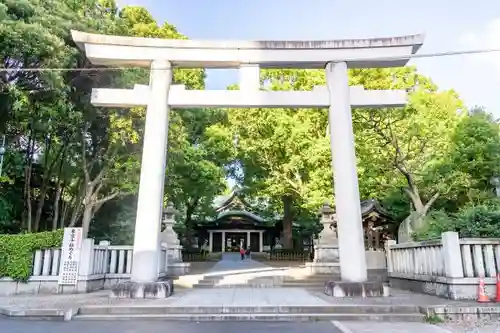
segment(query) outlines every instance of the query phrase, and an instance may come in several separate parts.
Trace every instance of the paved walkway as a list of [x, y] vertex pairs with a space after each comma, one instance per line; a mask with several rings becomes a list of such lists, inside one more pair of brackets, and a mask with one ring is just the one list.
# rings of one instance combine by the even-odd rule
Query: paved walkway
[[82, 321], [60, 322], [55, 321], [17, 320], [4, 319], [0, 318], [0, 332], [19, 333], [65, 333], [69, 331], [75, 333], [135, 333], [145, 331], [152, 333], [157, 333], [170, 331], [174, 332], [195, 333], [217, 333], [221, 332], [232, 333], [363, 333], [499, 333], [499, 325], [483, 327], [477, 329], [456, 327], [450, 328], [444, 328], [432, 325], [420, 323], [391, 323], [369, 322], [285, 322], [232, 322], [228, 321], [218, 322], [180, 322], [158, 321]]
[[327, 301], [311, 294], [305, 290], [297, 288], [216, 288], [212, 289], [195, 289], [188, 292], [178, 294], [162, 300], [155, 300], [156, 304], [163, 304], [171, 306], [267, 306], [271, 305], [278, 306], [286, 306], [315, 305], [319, 306], [332, 304]]
[[221, 260], [214, 265], [209, 271], [208, 273], [211, 273], [227, 271], [235, 271], [252, 269], [267, 268], [271, 267], [255, 260], [247, 258], [241, 261], [241, 257], [239, 253], [229, 252], [227, 253], [223, 253]]
[[335, 298], [327, 296], [320, 292], [311, 292], [298, 288], [216, 288], [212, 289], [195, 289], [177, 290], [170, 298], [159, 300], [137, 299], [110, 299], [108, 290], [87, 294], [39, 295], [21, 295], [0, 297], [0, 307], [33, 308], [52, 308], [67, 309], [87, 305], [101, 305], [112, 304], [127, 305], [132, 304], [136, 305], [157, 303], [177, 305], [219, 305], [223, 304], [232, 305], [244, 304], [261, 305], [290, 305], [311, 304], [322, 305], [326, 304], [349, 305], [398, 305], [402, 304], [411, 305], [444, 305], [448, 304], [468, 306], [476, 306], [476, 302], [459, 302], [442, 299], [432, 296], [391, 289], [393, 296], [385, 298]]
[[65, 333], [69, 332], [76, 333], [136, 333], [140, 332], [155, 333], [173, 332], [194, 333], [307, 333], [343, 333], [329, 322], [287, 322], [283, 323], [265, 322], [204, 322], [200, 323], [192, 322], [143, 321], [101, 321], [97, 322], [83, 321], [59, 322], [41, 321], [31, 321], [3, 320], [0, 317], [0, 333]]

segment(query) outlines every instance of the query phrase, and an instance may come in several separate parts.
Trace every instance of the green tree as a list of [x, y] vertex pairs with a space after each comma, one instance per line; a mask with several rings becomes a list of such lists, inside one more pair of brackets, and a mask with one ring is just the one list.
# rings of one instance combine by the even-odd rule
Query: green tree
[[[323, 172], [330, 164], [330, 157], [326, 123], [327, 115], [325, 110], [293, 109], [235, 109], [229, 111], [231, 128], [237, 141], [240, 164], [236, 166], [242, 169], [243, 176], [242, 183], [254, 195], [268, 198], [267, 210], [283, 214], [283, 246], [290, 249], [293, 245], [292, 224], [298, 221], [304, 210], [316, 209], [324, 201], [325, 197], [331, 197], [331, 172]], [[261, 72], [261, 79], [267, 90], [308, 90], [324, 81], [320, 71], [292, 70], [266, 70]]]
[[434, 175], [435, 166], [440, 160], [443, 152], [448, 150], [453, 129], [459, 118], [458, 114], [464, 107], [454, 91], [440, 91], [429, 79], [418, 74], [414, 68], [387, 69], [353, 70], [351, 78], [352, 84], [361, 84], [367, 89], [404, 89], [410, 92], [408, 106], [404, 108], [396, 108], [377, 110], [367, 109], [355, 111], [354, 118], [357, 135], [357, 146], [367, 160], [361, 162], [362, 168], [372, 170], [369, 175], [388, 187], [402, 187], [411, 202], [412, 212], [409, 217], [412, 229], [421, 228], [425, 216], [438, 197], [450, 190], [445, 186], [452, 175], [441, 174], [437, 177], [432, 177], [433, 182], [427, 181], [430, 175]]
[[182, 220], [187, 232], [187, 237], [190, 243], [195, 221], [203, 219], [214, 214], [213, 203], [216, 196], [222, 194], [227, 188], [225, 168], [231, 163], [235, 155], [235, 150], [231, 134], [227, 129], [227, 114], [222, 110], [217, 109], [195, 110], [186, 109], [177, 111], [176, 121], [170, 137], [175, 138], [169, 143], [168, 162], [166, 174], [165, 194], [168, 201], [173, 202], [175, 206], [182, 214]]
[[[463, 117], [456, 127], [451, 138], [451, 145], [449, 155], [449, 163], [454, 166], [457, 170], [469, 176], [471, 181], [467, 189], [491, 193], [491, 178], [500, 175], [500, 133], [498, 124], [494, 122], [491, 115], [481, 110], [473, 109], [469, 116]], [[462, 193], [467, 190], [462, 188]]]
[[[138, 181], [139, 163], [144, 116], [144, 109], [108, 109], [92, 107], [89, 102], [91, 89], [97, 87], [129, 87], [135, 83], [147, 83], [148, 72], [144, 70], [130, 70], [121, 72], [96, 70], [68, 72], [58, 71], [25, 71], [26, 68], [52, 68], [92, 67], [84, 55], [74, 44], [70, 35], [70, 28], [106, 34], [118, 34], [186, 39], [172, 25], [166, 24], [159, 26], [143, 7], [127, 7], [120, 12], [113, 0], [93, 0], [82, 2], [66, 0], [33, 0], [19, 1], [1, 0], [0, 11], [4, 19], [0, 28], [0, 55], [8, 72], [0, 72], [1, 105], [5, 110], [2, 132], [8, 133], [9, 151], [20, 158], [9, 159], [5, 169], [12, 171], [8, 176], [9, 182], [16, 182], [15, 188], [23, 187], [22, 214], [22, 227], [29, 232], [51, 227], [45, 221], [50, 219], [52, 228], [68, 225], [83, 225], [86, 233], [94, 216], [105, 203], [136, 191]], [[173, 82], [185, 84], [190, 88], [203, 89], [204, 70], [175, 70]], [[193, 148], [182, 140], [176, 145], [186, 150]], [[170, 137], [174, 147], [177, 138], [186, 138], [183, 131], [179, 136]], [[182, 118], [173, 111], [173, 122], [182, 122]], [[18, 174], [19, 170], [13, 161], [19, 161], [23, 175], [21, 179]], [[178, 128], [185, 131], [182, 123]]]

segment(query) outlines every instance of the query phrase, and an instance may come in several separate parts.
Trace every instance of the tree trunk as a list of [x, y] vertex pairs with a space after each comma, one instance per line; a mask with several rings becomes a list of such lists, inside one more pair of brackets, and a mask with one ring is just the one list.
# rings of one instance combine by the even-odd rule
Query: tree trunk
[[31, 132], [28, 143], [27, 147], [26, 156], [25, 175], [24, 180], [25, 184], [24, 185], [24, 197], [25, 201], [24, 203], [25, 207], [24, 214], [25, 221], [24, 225], [26, 226], [28, 232], [32, 232], [32, 215], [31, 180], [32, 171], [33, 157], [34, 153], [33, 152], [35, 143], [34, 134], [35, 133]]
[[43, 209], [48, 188], [48, 183], [43, 182], [41, 190], [38, 203], [36, 211], [35, 216], [33, 227], [33, 229], [35, 232], [39, 231], [39, 226], [41, 218], [43, 211]]
[[59, 205], [61, 197], [62, 191], [62, 187], [60, 181], [58, 180], [57, 182], [55, 195], [54, 202], [53, 215], [52, 226], [52, 230], [56, 230], [58, 228], [59, 212]]
[[283, 219], [283, 247], [286, 249], [293, 249], [293, 224], [292, 205], [293, 201], [291, 196], [283, 196], [282, 198], [284, 210]]
[[81, 214], [82, 204], [82, 202], [87, 192], [87, 185], [83, 183], [80, 183], [77, 189], [77, 194], [73, 199], [71, 203], [72, 212], [70, 222], [69, 220], [69, 225], [70, 227], [74, 227], [76, 225]]
[[[60, 218], [59, 219], [59, 226], [60, 228], [64, 228], [65, 227], [67, 223], [66, 222], [68, 217], [70, 205], [71, 204], [63, 199], [62, 202], [62, 213]], [[63, 194], [65, 190], [64, 186], [61, 192], [61, 197], [63, 197]]]
[[23, 223], [26, 228], [28, 232], [32, 232], [32, 228], [33, 226], [32, 222], [33, 216], [32, 217], [31, 194], [31, 176], [33, 169], [33, 158], [35, 147], [35, 133], [32, 123], [29, 128], [29, 132], [28, 143], [26, 148], [26, 152], [24, 172], [24, 198]]
[[30, 161], [28, 165], [25, 168], [25, 213], [26, 211], [25, 217], [26, 221], [25, 224], [29, 233], [32, 232], [32, 213], [31, 192], [31, 182], [32, 166], [32, 162]]
[[85, 203], [85, 207], [83, 212], [82, 225], [83, 230], [82, 232], [82, 236], [84, 239], [87, 238], [91, 221], [91, 220], [93, 216], [94, 200], [91, 198], [86, 198]]
[[[38, 203], [35, 215], [34, 226], [34, 230], [37, 231], [39, 230], [39, 226], [42, 215], [46, 197], [48, 190], [50, 186], [50, 183], [56, 162], [60, 160], [60, 164], [62, 167], [63, 160], [66, 154], [62, 154], [65, 149], [65, 146], [61, 146], [58, 150], [53, 160], [49, 163], [48, 158], [45, 159], [44, 167], [43, 172], [43, 178], [39, 196]], [[50, 143], [46, 146], [46, 150], [45, 154], [48, 154], [50, 151], [52, 146]], [[56, 181], [59, 182], [59, 180]]]
[[410, 214], [409, 219], [410, 217], [412, 231], [418, 230], [424, 227], [424, 220], [431, 206], [432, 206], [439, 196], [439, 192], [435, 193], [428, 202], [424, 204], [419, 193], [418, 189], [413, 185], [413, 190], [409, 189], [406, 189], [406, 192], [409, 196], [411, 200], [414, 209], [414, 213]]
[[186, 235], [185, 233], [186, 240], [189, 246], [192, 246], [194, 234], [192, 222], [192, 216], [198, 204], [199, 200], [199, 198], [195, 198], [191, 201], [190, 199], [186, 206], [186, 216], [185, 220], [186, 230]]

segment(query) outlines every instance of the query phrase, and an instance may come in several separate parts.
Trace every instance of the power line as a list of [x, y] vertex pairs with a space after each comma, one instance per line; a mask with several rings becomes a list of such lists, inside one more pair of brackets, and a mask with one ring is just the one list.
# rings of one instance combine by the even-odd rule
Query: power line
[[[491, 48], [489, 49], [463, 50], [459, 51], [452, 51], [428, 53], [419, 53], [406, 56], [379, 57], [358, 59], [360, 58], [343, 59], [343, 61], [349, 62], [360, 61], [388, 61], [408, 59], [430, 58], [452, 56], [482, 54], [500, 52], [500, 48]], [[10, 68], [0, 69], [0, 72], [14, 73], [23, 72], [83, 72], [116, 71], [121, 71], [134, 69], [151, 70], [164, 70], [168, 68], [159, 68], [153, 69], [134, 66], [129, 67], [107, 67], [85, 68], [24, 68], [16, 69]], [[223, 69], [224, 67], [219, 68]]]

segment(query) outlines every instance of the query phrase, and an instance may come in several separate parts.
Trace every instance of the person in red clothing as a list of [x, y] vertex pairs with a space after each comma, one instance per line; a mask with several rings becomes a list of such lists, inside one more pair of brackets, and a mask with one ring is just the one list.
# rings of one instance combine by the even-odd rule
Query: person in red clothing
[[243, 246], [240, 246], [240, 250], [239, 251], [241, 256], [241, 260], [244, 260], [246, 252]]

